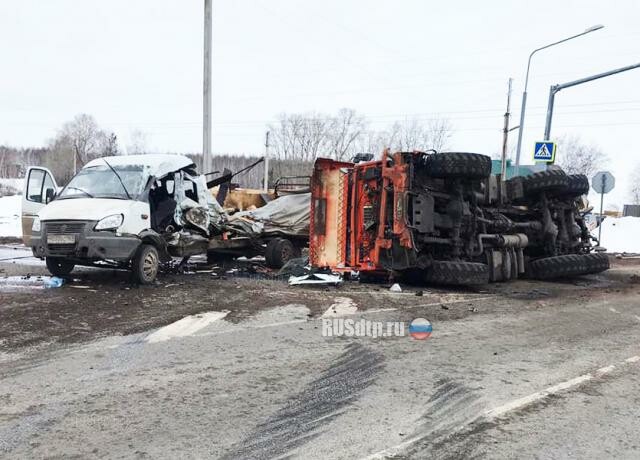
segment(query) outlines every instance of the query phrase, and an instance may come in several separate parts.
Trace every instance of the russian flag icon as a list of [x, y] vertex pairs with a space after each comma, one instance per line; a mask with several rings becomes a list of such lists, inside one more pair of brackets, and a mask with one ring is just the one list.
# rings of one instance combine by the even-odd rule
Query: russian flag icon
[[409, 330], [411, 337], [417, 340], [426, 340], [431, 336], [432, 332], [432, 324], [427, 320], [423, 318], [416, 318], [410, 323]]

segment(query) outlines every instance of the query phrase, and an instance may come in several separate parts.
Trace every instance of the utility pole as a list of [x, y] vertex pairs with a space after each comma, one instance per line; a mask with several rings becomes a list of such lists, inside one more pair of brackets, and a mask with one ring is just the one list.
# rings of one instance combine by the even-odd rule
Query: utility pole
[[510, 106], [512, 87], [513, 78], [509, 78], [508, 85], [507, 103], [506, 110], [504, 117], [503, 139], [501, 161], [501, 197], [506, 190], [505, 185], [507, 179], [506, 175], [506, 171], [508, 138], [509, 129], [510, 113]]
[[207, 173], [213, 171], [212, 146], [212, 117], [211, 108], [212, 104], [211, 83], [211, 71], [212, 25], [212, 0], [204, 0], [204, 45], [203, 68], [203, 127], [202, 172]]
[[265, 137], [265, 150], [264, 173], [264, 192], [268, 194], [269, 165], [269, 139], [270, 133], [271, 132], [267, 131]]

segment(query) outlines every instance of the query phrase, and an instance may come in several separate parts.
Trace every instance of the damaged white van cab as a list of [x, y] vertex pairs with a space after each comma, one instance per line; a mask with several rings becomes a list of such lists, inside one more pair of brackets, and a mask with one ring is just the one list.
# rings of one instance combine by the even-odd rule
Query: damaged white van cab
[[161, 262], [168, 262], [173, 257], [187, 257], [195, 254], [206, 253], [210, 237], [215, 234], [226, 219], [226, 215], [209, 191], [205, 177], [197, 175], [195, 164], [186, 156], [151, 154], [99, 158], [87, 163], [60, 191], [49, 169], [38, 167], [29, 168], [26, 178], [23, 199], [22, 222], [25, 245], [30, 246], [35, 256], [46, 260], [47, 269], [54, 275], [61, 276], [69, 274], [76, 265], [130, 269], [138, 283], [149, 284], [155, 280]]

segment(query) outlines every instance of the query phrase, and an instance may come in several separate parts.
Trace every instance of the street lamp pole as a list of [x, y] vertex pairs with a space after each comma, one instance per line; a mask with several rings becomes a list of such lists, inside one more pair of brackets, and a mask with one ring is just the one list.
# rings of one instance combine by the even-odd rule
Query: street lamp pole
[[631, 65], [605, 72], [577, 80], [565, 83], [553, 85], [550, 87], [548, 107], [547, 108], [547, 115], [545, 125], [544, 138], [545, 140], [550, 138], [550, 133], [554, 107], [555, 94], [564, 89], [586, 83], [602, 78], [635, 69], [640, 68], [640, 63]]
[[565, 42], [587, 34], [604, 28], [604, 25], [596, 25], [587, 29], [583, 32], [533, 50], [529, 56], [528, 61], [524, 89], [522, 97], [520, 120], [517, 147], [515, 169], [515, 175], [519, 175], [519, 170], [521, 153], [521, 149], [523, 136], [526, 105], [529, 74], [532, 56], [537, 52]]
[[202, 160], [202, 173], [211, 172], [213, 168], [212, 147], [212, 91], [211, 82], [212, 60], [211, 56], [212, 38], [212, 0], [204, 0], [204, 44], [203, 67], [203, 137]]

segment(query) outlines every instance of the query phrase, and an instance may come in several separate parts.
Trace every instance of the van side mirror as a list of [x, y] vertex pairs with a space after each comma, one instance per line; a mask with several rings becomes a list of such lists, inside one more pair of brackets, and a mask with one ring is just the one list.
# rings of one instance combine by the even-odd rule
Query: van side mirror
[[47, 204], [49, 203], [55, 198], [56, 194], [55, 190], [51, 188], [47, 188], [45, 194], [45, 204]]

